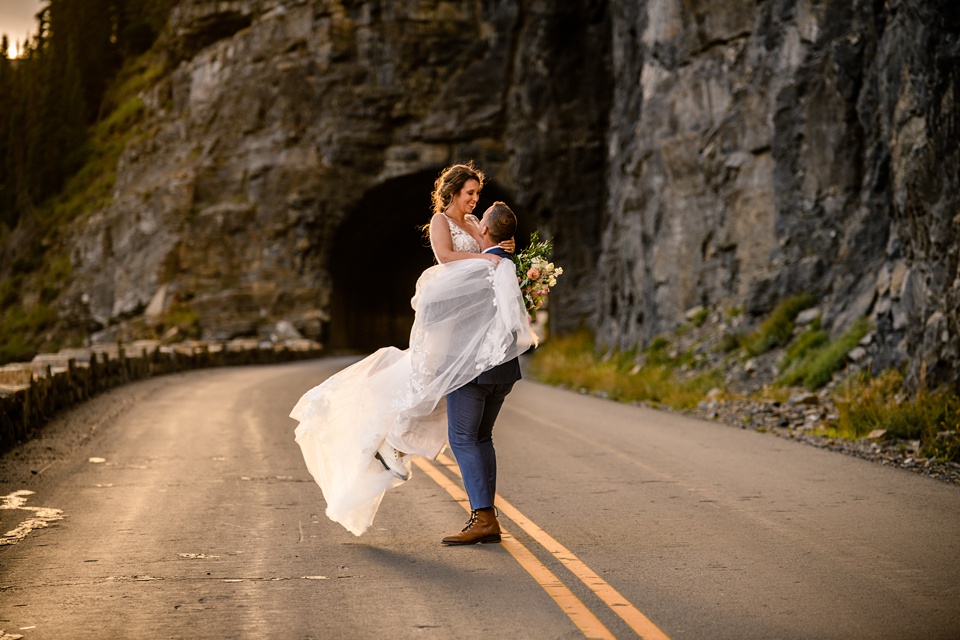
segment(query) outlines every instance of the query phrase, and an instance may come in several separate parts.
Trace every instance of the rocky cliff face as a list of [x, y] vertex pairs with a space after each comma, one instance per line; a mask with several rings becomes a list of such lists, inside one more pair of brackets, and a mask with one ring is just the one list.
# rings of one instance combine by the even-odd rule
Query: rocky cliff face
[[875, 322], [874, 368], [909, 362], [914, 377], [925, 365], [927, 377], [955, 383], [959, 351], [958, 280], [958, 88], [960, 11], [949, 2], [771, 1], [732, 0], [694, 1], [652, 0], [613, 5], [613, 71], [616, 81], [609, 132], [608, 213], [600, 259], [603, 288], [596, 321], [606, 341], [626, 346], [678, 325], [685, 310], [698, 305], [742, 305], [751, 313], [764, 313], [780, 300], [803, 291], [818, 298], [827, 325], [838, 333], [857, 317], [868, 316]]
[[[269, 332], [278, 320], [287, 320], [310, 337], [329, 337], [340, 343], [405, 342], [412, 316], [408, 305], [416, 277], [433, 260], [416, 227], [430, 220], [429, 194], [439, 169], [473, 157], [492, 178], [481, 207], [499, 197], [516, 204], [527, 232], [548, 220], [558, 221], [570, 245], [559, 252], [568, 263], [581, 267], [570, 283], [591, 281], [603, 198], [603, 128], [609, 74], [605, 72], [606, 13], [587, 2], [558, 8], [551, 3], [484, 2], [342, 2], [330, 0], [251, 0], [228, 2], [185, 1], [174, 10], [165, 41], [176, 70], [145, 95], [149, 133], [127, 149], [120, 164], [114, 203], [77, 228], [73, 259], [76, 278], [64, 304], [70, 316], [90, 323], [103, 340], [137, 329], [144, 315], [163, 313], [174, 300], [196, 312], [208, 339]], [[566, 298], [577, 301], [579, 287], [571, 286]], [[587, 69], [586, 80], [571, 71]]]
[[630, 347], [682, 322], [685, 310], [697, 305], [743, 307], [758, 315], [797, 291], [814, 294], [836, 332], [864, 314], [876, 321], [876, 365], [926, 363], [926, 375], [955, 382], [959, 345], [957, 79], [960, 12], [945, 0], [869, 2], [842, 0], [653, 0], [491, 1], [184, 0], [173, 13], [164, 42], [175, 71], [146, 93], [147, 131], [122, 156], [114, 202], [76, 228], [73, 253], [75, 279], [62, 301], [65, 314], [108, 338], [132, 331], [175, 303], [196, 313], [207, 338], [268, 333], [283, 319], [310, 336], [365, 346], [362, 335], [402, 344], [415, 275], [432, 260], [415, 227], [429, 219], [429, 190], [440, 168], [473, 157], [492, 177], [480, 206], [500, 197], [514, 205], [526, 230], [540, 228], [553, 235], [565, 276], [551, 298], [554, 330], [591, 325], [605, 343]]

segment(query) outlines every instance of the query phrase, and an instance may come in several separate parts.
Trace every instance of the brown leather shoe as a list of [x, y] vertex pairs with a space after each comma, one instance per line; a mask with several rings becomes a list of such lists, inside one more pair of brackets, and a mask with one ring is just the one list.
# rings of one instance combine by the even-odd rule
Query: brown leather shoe
[[442, 544], [450, 546], [483, 543], [501, 543], [501, 532], [494, 507], [486, 508], [472, 511], [469, 520], [461, 533], [442, 538]]

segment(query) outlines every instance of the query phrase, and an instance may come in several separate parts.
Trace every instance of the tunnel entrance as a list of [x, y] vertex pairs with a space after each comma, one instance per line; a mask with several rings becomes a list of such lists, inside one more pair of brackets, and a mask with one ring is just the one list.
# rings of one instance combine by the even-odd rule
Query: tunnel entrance
[[[348, 213], [336, 234], [328, 268], [332, 279], [332, 288], [328, 345], [330, 349], [370, 352], [386, 345], [407, 349], [414, 316], [410, 303], [419, 274], [434, 263], [433, 254], [419, 227], [429, 222], [431, 215], [430, 194], [440, 168], [390, 180], [369, 190], [353, 210]], [[486, 182], [474, 213], [478, 216], [495, 201], [502, 200], [513, 207], [508, 194], [493, 182]], [[532, 222], [518, 212], [518, 245], [525, 245]]]

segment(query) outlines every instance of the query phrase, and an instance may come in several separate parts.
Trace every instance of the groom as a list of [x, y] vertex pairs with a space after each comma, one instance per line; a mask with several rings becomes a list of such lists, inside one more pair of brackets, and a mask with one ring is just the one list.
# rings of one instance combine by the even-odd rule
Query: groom
[[[500, 542], [501, 536], [494, 503], [496, 488], [496, 457], [492, 437], [494, 424], [505, 398], [520, 377], [519, 361], [516, 357], [485, 372], [464, 386], [447, 395], [448, 441], [460, 468], [465, 489], [470, 501], [471, 517], [460, 533], [442, 538], [443, 545], [461, 545]], [[483, 243], [483, 253], [492, 253], [509, 260], [511, 256], [497, 245], [514, 236], [517, 224], [516, 216], [505, 203], [497, 201], [483, 215], [480, 226]]]

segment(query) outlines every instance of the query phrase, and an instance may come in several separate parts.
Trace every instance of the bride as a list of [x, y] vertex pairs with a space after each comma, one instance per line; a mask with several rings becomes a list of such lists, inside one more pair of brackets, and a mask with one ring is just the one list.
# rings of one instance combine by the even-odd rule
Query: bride
[[[409, 478], [411, 453], [433, 460], [443, 450], [447, 436], [445, 396], [486, 371], [537, 345], [519, 289], [513, 262], [482, 251], [481, 223], [473, 213], [485, 177], [472, 163], [449, 166], [436, 180], [432, 197], [435, 213], [429, 225], [430, 244], [439, 263], [422, 273], [411, 303], [416, 313], [408, 350], [385, 347], [331, 377], [303, 395], [289, 415], [300, 423], [295, 432], [308, 469], [320, 487], [327, 504], [326, 515], [359, 537], [370, 526], [385, 492]], [[500, 244], [510, 252], [515, 248], [512, 240]]]

